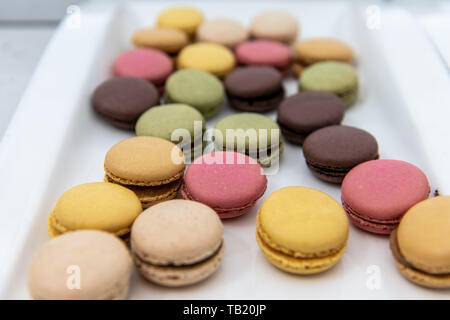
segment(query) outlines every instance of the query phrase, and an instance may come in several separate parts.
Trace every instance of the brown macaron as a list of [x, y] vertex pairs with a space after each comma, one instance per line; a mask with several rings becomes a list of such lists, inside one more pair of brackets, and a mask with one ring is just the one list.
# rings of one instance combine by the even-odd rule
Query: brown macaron
[[277, 112], [277, 121], [285, 138], [295, 144], [302, 145], [307, 136], [312, 132], [323, 127], [340, 124], [344, 116], [346, 106], [342, 99], [333, 93], [316, 91], [305, 91], [286, 98], [279, 106]]
[[236, 109], [251, 112], [265, 112], [277, 108], [284, 97], [284, 89], [282, 83], [282, 76], [280, 72], [273, 67], [263, 66], [250, 66], [246, 67], [241, 67], [236, 69], [226, 77], [224, 82], [228, 98], [230, 105]]
[[115, 77], [101, 83], [95, 90], [92, 97], [92, 104], [95, 110], [115, 126], [127, 129], [134, 129], [136, 122], [140, 115], [153, 106], [159, 104], [159, 94], [155, 86], [151, 83], [143, 79], [132, 77]]
[[361, 129], [348, 126], [335, 125], [322, 128], [311, 133], [305, 140], [303, 146], [303, 153], [308, 167], [315, 176], [322, 180], [333, 183], [341, 183], [345, 176], [352, 168], [361, 163], [379, 158], [378, 148], [378, 144], [375, 138], [369, 133]]

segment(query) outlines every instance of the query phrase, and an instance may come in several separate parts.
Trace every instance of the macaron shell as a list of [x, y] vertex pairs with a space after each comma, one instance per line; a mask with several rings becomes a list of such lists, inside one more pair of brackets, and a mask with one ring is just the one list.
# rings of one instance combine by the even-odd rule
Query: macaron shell
[[273, 265], [282, 270], [290, 273], [299, 274], [313, 274], [323, 272], [331, 268], [340, 260], [345, 249], [345, 247], [333, 255], [319, 258], [298, 259], [273, 249], [265, 243], [258, 233], [256, 235], [257, 242], [264, 255]]
[[299, 24], [296, 18], [287, 12], [281, 11], [273, 10], [260, 13], [253, 20], [251, 24], [251, 34], [256, 38], [279, 41], [289, 43], [295, 40], [299, 31]]
[[267, 179], [261, 167], [256, 160], [242, 154], [233, 152], [213, 152], [196, 159], [187, 169], [184, 181], [185, 189], [185, 193], [193, 200], [201, 202], [219, 211], [218, 213], [233, 211], [242, 211], [236, 209], [244, 208], [254, 204], [264, 193], [267, 185]]
[[380, 160], [374, 160], [363, 163], [353, 168], [345, 177], [342, 184], [342, 202], [344, 203], [360, 216], [372, 219], [392, 221], [400, 217], [410, 208], [415, 204], [427, 198], [430, 190], [429, 184], [426, 176], [419, 168], [405, 161], [384, 159]]
[[210, 257], [218, 250], [222, 243], [223, 231], [222, 223], [216, 213], [209, 207], [198, 202], [183, 200], [170, 200], [151, 207], [143, 212], [136, 220], [133, 226], [131, 236], [131, 242], [133, 250], [142, 260], [155, 265], [169, 265], [180, 266], [190, 264], [194, 264]]
[[294, 48], [297, 56], [303, 63], [310, 64], [321, 61], [329, 60], [346, 62], [350, 62], [353, 60], [354, 56], [353, 50], [346, 44], [340, 40], [328, 38], [313, 38], [296, 44]]
[[198, 27], [196, 35], [198, 41], [212, 42], [221, 44], [230, 48], [234, 48], [235, 46], [247, 40], [249, 36], [249, 32], [242, 24], [235, 20], [226, 18], [216, 18], [218, 19], [208, 20], [204, 22]]
[[325, 127], [312, 132], [305, 140], [303, 144], [303, 153], [309, 168], [320, 178], [327, 181], [340, 183], [348, 171], [355, 166], [366, 161], [378, 159], [378, 145], [376, 139], [369, 133], [361, 129], [354, 127], [339, 125]]
[[175, 28], [181, 30], [185, 32], [191, 36], [195, 33], [197, 27], [202, 23], [203, 19], [203, 15], [200, 11], [195, 8], [191, 7], [174, 7], [166, 10], [162, 12], [159, 16], [157, 20], [157, 25], [161, 27]]
[[173, 287], [178, 287], [190, 285], [201, 281], [209, 277], [219, 268], [223, 258], [224, 250], [224, 245], [223, 243], [218, 252], [211, 257], [201, 262], [192, 265], [178, 266], [177, 267], [171, 266], [161, 266], [149, 264], [142, 260], [135, 254], [133, 257], [137, 268], [144, 277], [151, 281], [164, 286]]
[[166, 90], [164, 98], [166, 103], [184, 103], [193, 107], [200, 111], [205, 117], [209, 117], [218, 111], [219, 111], [225, 97], [225, 92], [223, 84], [217, 77], [210, 73], [205, 71], [193, 69], [185, 69], [183, 70], [179, 70], [171, 75], [166, 82]]
[[248, 67], [241, 67], [236, 69], [227, 76], [224, 81], [227, 92], [232, 95], [242, 98], [252, 98], [268, 96], [282, 90], [282, 78], [281, 73], [274, 68], [265, 66], [250, 66]]
[[402, 219], [397, 232], [398, 245], [401, 253], [407, 261], [415, 267], [423, 271], [434, 274], [450, 274], [450, 197], [446, 196], [439, 196], [421, 202], [409, 209]]
[[117, 125], [122, 127], [126, 125], [133, 128], [136, 121], [141, 114], [159, 102], [159, 93], [153, 84], [140, 78], [128, 77], [116, 77], [105, 81], [98, 86], [95, 90], [92, 97], [92, 103], [96, 111]]
[[123, 53], [117, 58], [114, 64], [114, 74], [117, 76], [128, 76], [142, 78], [152, 82], [157, 85], [163, 84], [166, 79], [173, 70], [173, 63], [169, 56], [160, 50], [144, 48], [130, 50]]
[[277, 120], [280, 125], [298, 133], [309, 133], [323, 127], [339, 124], [343, 120], [345, 109], [345, 104], [341, 99], [332, 93], [313, 91], [305, 91], [288, 97], [282, 102], [277, 110]]
[[61, 233], [77, 230], [88, 229], [96, 229], [110, 232], [119, 236], [128, 233], [132, 224], [138, 215], [143, 211], [139, 200], [135, 194], [126, 188], [113, 184], [100, 182], [98, 183], [89, 183], [76, 186], [68, 190], [59, 198], [53, 211], [50, 217], [50, 221], [53, 221], [52, 225]]
[[166, 184], [179, 179], [183, 176], [185, 166], [184, 159], [182, 152], [177, 146], [170, 142], [160, 138], [145, 136], [139, 136], [126, 139], [116, 144], [106, 153], [104, 166], [106, 174], [113, 180], [122, 184], [128, 185], [151, 186]]
[[172, 133], [176, 133], [177, 129], [184, 130], [188, 130], [190, 136], [182, 138], [190, 138], [189, 146], [193, 142], [195, 125], [196, 122], [200, 123], [200, 128], [204, 128], [204, 119], [201, 113], [191, 106], [184, 104], [168, 104], [151, 108], [141, 115], [136, 124], [136, 134], [139, 136], [149, 136], [158, 137], [176, 143], [186, 144], [186, 141], [178, 140], [178, 136], [174, 136], [174, 141], [172, 141]]
[[[48, 241], [41, 247], [31, 263], [28, 274], [28, 286], [31, 299], [123, 299], [127, 296], [129, 280], [132, 268], [132, 261], [129, 253], [123, 242], [108, 233], [97, 231], [88, 230], [72, 232]], [[69, 275], [68, 266], [78, 266], [82, 277], [82, 284], [79, 290], [72, 290], [68, 288], [67, 283]]]
[[177, 62], [178, 69], [189, 68], [203, 70], [209, 72], [219, 77], [224, 77], [235, 67], [235, 59], [233, 53], [227, 47], [214, 43], [201, 42], [199, 43], [192, 44], [183, 48], [178, 57]]
[[287, 68], [290, 64], [292, 59], [292, 55], [289, 47], [278, 42], [266, 40], [255, 40], [243, 43], [237, 46], [235, 52], [238, 62], [245, 65], [261, 65], [272, 66], [281, 69]]
[[[258, 150], [264, 150], [268, 148], [273, 144], [279, 143], [281, 138], [278, 125], [270, 118], [256, 113], [241, 113], [237, 114], [231, 115], [222, 119], [216, 124], [215, 128], [219, 130], [222, 134], [221, 136], [217, 136], [215, 140], [216, 146], [221, 146], [225, 148], [229, 142], [227, 140], [226, 129], [243, 129], [242, 135], [237, 132], [238, 138], [234, 137], [234, 143], [235, 147], [240, 140], [239, 136], [244, 135], [247, 130], [250, 129], [256, 130], [256, 138], [251, 136], [245, 139], [245, 147], [247, 151], [250, 144], [250, 139], [254, 143], [258, 142], [260, 130], [267, 130], [267, 141], [266, 145], [258, 145]], [[277, 140], [272, 142], [272, 135], [275, 139], [275, 133], [271, 130], [278, 130]]]
[[354, 102], [356, 98], [358, 90], [358, 76], [356, 71], [353, 67], [346, 63], [331, 61], [327, 61], [323, 62], [319, 62], [312, 65], [305, 69], [302, 73], [299, 80], [299, 89], [302, 91], [323, 91], [335, 93], [345, 101], [347, 106]]
[[269, 247], [289, 255], [295, 258], [319, 258], [333, 255], [340, 251], [346, 244], [349, 232], [348, 220], [342, 207], [330, 196], [317, 190], [305, 187], [287, 187], [274, 192], [265, 200], [258, 213], [258, 234]]
[[172, 28], [157, 27], [153, 28], [146, 28], [137, 30], [134, 34], [132, 38], [132, 42], [136, 47], [151, 48], [158, 49], [170, 54], [176, 53], [189, 43], [189, 39], [186, 33], [180, 30]]

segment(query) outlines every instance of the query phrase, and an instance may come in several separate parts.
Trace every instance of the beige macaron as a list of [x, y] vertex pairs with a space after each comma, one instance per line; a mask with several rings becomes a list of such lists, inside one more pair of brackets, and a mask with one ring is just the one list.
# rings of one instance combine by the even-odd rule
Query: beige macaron
[[294, 62], [293, 68], [296, 73], [299, 74], [308, 66], [315, 63], [325, 61], [337, 61], [349, 63], [354, 59], [354, 53], [351, 47], [345, 43], [337, 39], [327, 38], [313, 38], [297, 43], [294, 47], [296, 58]]
[[298, 21], [294, 16], [287, 12], [275, 10], [271, 11], [264, 11], [253, 18], [250, 29], [251, 34], [254, 38], [278, 41], [283, 42], [288, 44], [293, 42], [296, 40], [299, 33], [299, 25]]
[[60, 300], [125, 299], [128, 293], [130, 276], [132, 269], [132, 260], [128, 250], [123, 242], [117, 237], [102, 231], [84, 230], [71, 232], [52, 239], [42, 246], [32, 261], [29, 269], [28, 278], [29, 293], [32, 299], [41, 300]]
[[249, 30], [245, 27], [239, 22], [235, 20], [226, 18], [216, 18], [218, 19], [209, 20], [204, 22], [198, 27], [196, 36], [198, 41], [210, 42], [221, 44], [230, 48], [233, 48], [237, 45], [247, 40], [249, 36]]
[[161, 285], [174, 287], [188, 285], [204, 280], [215, 272], [220, 266], [224, 251], [222, 222], [214, 210], [207, 206], [198, 202], [177, 199], [164, 202], [151, 207], [143, 212], [137, 219], [132, 228], [131, 239], [132, 255], [139, 272], [147, 279]]
[[104, 165], [105, 173], [105, 181], [120, 184], [134, 191], [140, 200], [144, 209], [159, 202], [175, 198], [180, 187], [184, 173], [185, 166], [184, 157], [181, 149], [171, 142], [161, 138], [146, 136], [139, 136], [126, 139], [116, 144], [110, 148], [105, 157]]
[[440, 196], [419, 202], [407, 211], [401, 220], [398, 228], [391, 233], [390, 239], [391, 249], [396, 265], [403, 276], [409, 280], [419, 285], [434, 288], [450, 288], [450, 196]]
[[132, 42], [136, 47], [151, 48], [158, 49], [163, 51], [170, 55], [173, 55], [177, 53], [184, 47], [189, 43], [189, 39], [186, 33], [178, 29], [173, 28], [157, 27], [152, 28], [145, 28], [137, 30], [134, 34], [132, 38]]

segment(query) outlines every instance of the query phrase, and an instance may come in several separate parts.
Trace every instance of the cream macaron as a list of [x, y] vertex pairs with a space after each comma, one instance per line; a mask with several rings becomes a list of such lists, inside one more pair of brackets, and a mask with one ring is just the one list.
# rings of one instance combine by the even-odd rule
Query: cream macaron
[[224, 252], [223, 233], [223, 224], [214, 210], [207, 206], [198, 202], [177, 199], [158, 204], [144, 211], [133, 224], [131, 239], [132, 255], [138, 270], [146, 279], [161, 285], [175, 287], [193, 284], [203, 280], [212, 275], [220, 266]]
[[31, 298], [38, 300], [110, 300], [125, 299], [128, 293], [130, 276], [132, 269], [132, 261], [129, 251], [120, 239], [104, 231], [84, 230], [71, 232], [52, 239], [42, 246], [32, 261], [28, 273], [28, 287]]

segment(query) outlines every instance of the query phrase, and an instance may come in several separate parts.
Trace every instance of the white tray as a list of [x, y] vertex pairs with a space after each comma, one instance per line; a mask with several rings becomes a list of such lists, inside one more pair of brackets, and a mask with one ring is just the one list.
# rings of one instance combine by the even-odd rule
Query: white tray
[[[14, 299], [28, 298], [26, 286], [28, 266], [32, 257], [48, 238], [46, 227], [47, 218], [59, 196], [67, 189], [81, 183], [103, 180], [103, 157], [112, 144], [133, 135], [110, 126], [91, 110], [90, 96], [96, 85], [110, 76], [111, 64], [116, 56], [130, 47], [129, 38], [136, 28], [154, 24], [156, 16], [167, 3], [139, 3], [116, 7], [99, 2], [81, 7], [81, 28], [77, 29], [67, 20], [61, 24], [40, 63], [1, 145], [0, 154], [0, 201], [1, 205], [0, 260], [0, 297]], [[373, 29], [374, 8], [355, 7], [345, 3], [311, 3], [229, 2], [225, 5], [198, 1], [194, 4], [201, 8], [209, 18], [226, 15], [241, 20], [248, 25], [252, 16], [263, 9], [274, 8], [285, 9], [298, 16], [302, 24], [301, 39], [313, 36], [334, 36], [349, 42], [357, 51], [357, 66], [361, 81], [361, 93], [357, 104], [348, 110], [343, 123], [360, 127], [369, 131], [378, 139], [382, 158], [402, 159], [416, 164], [428, 174], [433, 191], [438, 187], [442, 195], [450, 192], [450, 155], [447, 146], [450, 136], [448, 124], [450, 100], [449, 77], [439, 57], [410, 15], [401, 9], [380, 7], [381, 29]], [[149, 283], [133, 273], [130, 299], [283, 299], [354, 298], [359, 299], [424, 298], [448, 298], [448, 291], [429, 290], [413, 285], [402, 277], [393, 264], [387, 237], [369, 234], [351, 226], [348, 246], [341, 261], [326, 273], [310, 276], [295, 276], [280, 271], [266, 261], [255, 242], [255, 217], [262, 200], [246, 216], [224, 222], [226, 251], [222, 266], [214, 276], [199, 284], [181, 289], [167, 289]], [[309, 186], [327, 192], [340, 202], [340, 187], [319, 181], [307, 170], [300, 147], [287, 143], [278, 174], [271, 177], [264, 198], [279, 188], [291, 185]], [[219, 119], [234, 112], [226, 105], [218, 115], [207, 122], [211, 128]], [[296, 93], [296, 82], [292, 80], [285, 82], [288, 94]], [[380, 279], [380, 286], [369, 285], [374, 278]]]

